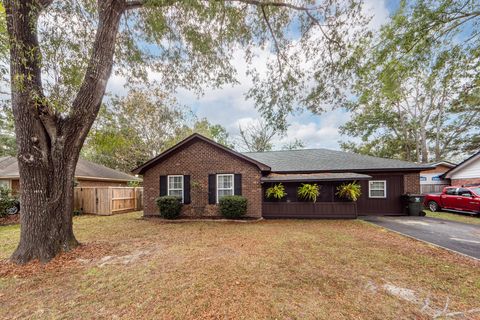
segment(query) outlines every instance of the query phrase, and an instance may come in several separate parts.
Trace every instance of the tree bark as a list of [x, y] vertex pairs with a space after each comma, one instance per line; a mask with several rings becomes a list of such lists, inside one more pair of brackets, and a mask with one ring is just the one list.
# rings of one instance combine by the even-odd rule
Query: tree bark
[[5, 4], [10, 45], [10, 66], [12, 97], [12, 107], [15, 120], [15, 128], [18, 147], [18, 157], [21, 191], [21, 228], [20, 243], [11, 258], [13, 262], [24, 263], [34, 259], [47, 262], [61, 252], [70, 250], [78, 245], [73, 232], [73, 184], [76, 166], [83, 143], [98, 113], [112, 67], [116, 37], [121, 16], [125, 8], [125, 2], [112, 0], [99, 1], [99, 23], [90, 61], [82, 84], [68, 114], [61, 114], [51, 108], [43, 92], [41, 77], [41, 55], [37, 35], [37, 22], [39, 14], [52, 1], [30, 1], [8, 0]]
[[422, 123], [421, 126], [420, 131], [420, 135], [421, 155], [421, 162], [424, 163], [428, 163], [428, 147], [427, 138], [426, 127], [425, 129], [426, 124]]

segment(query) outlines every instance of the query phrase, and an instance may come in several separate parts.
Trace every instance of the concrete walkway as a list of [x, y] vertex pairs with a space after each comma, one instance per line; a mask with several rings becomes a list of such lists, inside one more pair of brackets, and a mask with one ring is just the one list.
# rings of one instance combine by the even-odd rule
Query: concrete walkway
[[480, 260], [480, 225], [476, 225], [427, 217], [412, 217], [408, 216], [400, 217], [388, 217], [369, 216], [361, 218], [384, 228], [442, 247]]

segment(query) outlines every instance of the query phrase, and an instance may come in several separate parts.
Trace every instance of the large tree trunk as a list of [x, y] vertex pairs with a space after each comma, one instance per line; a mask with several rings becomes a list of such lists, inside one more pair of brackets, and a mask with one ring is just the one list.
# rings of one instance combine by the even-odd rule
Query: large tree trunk
[[427, 135], [425, 127], [425, 124], [422, 123], [422, 126], [420, 130], [420, 135], [421, 155], [421, 162], [424, 163], [428, 163], [428, 150]]
[[45, 263], [63, 251], [67, 251], [78, 245], [73, 233], [72, 217], [73, 213], [73, 184], [76, 166], [83, 143], [98, 113], [112, 67], [115, 42], [121, 16], [125, 8], [125, 1], [105, 0], [99, 1], [99, 21], [91, 58], [82, 84], [68, 114], [61, 114], [50, 106], [48, 98], [44, 96], [41, 78], [41, 54], [37, 36], [37, 22], [40, 12], [50, 4], [53, 0], [7, 0], [5, 4], [7, 15], [7, 24], [10, 42], [10, 66], [12, 94], [12, 107], [15, 120], [15, 128], [18, 147], [18, 157], [21, 191], [21, 233], [20, 242], [12, 257], [13, 262], [25, 263], [36, 258]]
[[73, 227], [72, 223], [74, 175], [77, 156], [73, 155], [71, 159], [59, 158], [55, 159], [46, 164], [38, 160], [31, 163], [20, 160], [20, 182], [22, 190], [21, 199], [21, 236], [19, 245], [12, 256], [13, 261], [19, 263], [25, 263], [33, 259], [38, 259], [43, 262], [49, 261], [60, 252], [72, 250], [78, 243], [73, 233]]

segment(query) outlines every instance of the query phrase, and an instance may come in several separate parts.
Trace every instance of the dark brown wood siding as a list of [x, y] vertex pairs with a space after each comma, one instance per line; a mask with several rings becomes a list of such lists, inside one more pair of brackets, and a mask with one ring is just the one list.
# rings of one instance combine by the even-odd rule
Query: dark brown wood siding
[[352, 202], [318, 202], [314, 203], [310, 202], [264, 202], [262, 208], [262, 214], [264, 218], [348, 218], [353, 219], [357, 217], [356, 204]]
[[387, 198], [369, 198], [368, 181], [360, 181], [362, 189], [362, 194], [357, 203], [357, 210], [359, 215], [400, 215], [404, 214], [403, 206], [401, 200], [401, 196], [404, 192], [404, 177], [403, 173], [366, 173], [373, 177], [371, 180], [386, 180]]
[[[317, 199], [317, 202], [346, 202], [349, 201], [341, 198], [336, 195], [336, 187], [345, 182], [333, 181], [310, 181], [304, 183], [318, 184], [320, 193]], [[302, 182], [283, 182], [284, 187], [287, 194], [285, 198], [280, 201], [283, 202], [310, 202], [310, 200], [306, 200], [298, 197], [297, 192], [298, 188], [302, 185]], [[266, 198], [265, 193], [266, 193], [266, 189], [278, 183], [263, 183], [262, 188], [264, 202], [278, 202], [278, 200]]]

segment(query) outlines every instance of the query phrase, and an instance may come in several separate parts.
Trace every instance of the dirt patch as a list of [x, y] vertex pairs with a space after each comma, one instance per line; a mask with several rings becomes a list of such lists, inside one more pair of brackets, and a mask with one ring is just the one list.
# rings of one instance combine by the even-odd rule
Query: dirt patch
[[91, 264], [95, 265], [99, 267], [103, 267], [107, 265], [127, 265], [138, 261], [147, 256], [151, 255], [154, 250], [136, 250], [129, 254], [125, 255], [107, 255], [100, 258], [96, 257], [89, 259], [82, 258], [78, 258], [77, 261], [83, 264]]
[[8, 260], [0, 260], [0, 277], [18, 277], [23, 278], [42, 273], [48, 272], [55, 273], [64, 272], [69, 269], [80, 265], [79, 260], [82, 259], [91, 260], [105, 255], [112, 251], [112, 245], [105, 243], [90, 243], [88, 244], [83, 244], [71, 251], [59, 255], [48, 263], [41, 263], [40, 261], [36, 260], [24, 265], [18, 265], [13, 263]]
[[18, 214], [14, 214], [16, 215], [9, 215], [2, 217], [0, 217], [0, 226], [2, 226], [18, 224], [20, 223], [20, 215]]
[[382, 290], [388, 294], [397, 298], [414, 304], [418, 306], [420, 312], [434, 319], [442, 318], [454, 318], [461, 317], [463, 318], [475, 315], [480, 315], [480, 307], [471, 309], [464, 311], [453, 311], [449, 310], [450, 298], [447, 296], [446, 300], [443, 307], [433, 306], [431, 303], [431, 297], [428, 296], [422, 300], [419, 293], [412, 289], [400, 287], [390, 283], [387, 283], [381, 286], [377, 286], [373, 281], [368, 281], [364, 288], [371, 293], [376, 293]]

